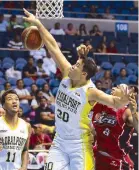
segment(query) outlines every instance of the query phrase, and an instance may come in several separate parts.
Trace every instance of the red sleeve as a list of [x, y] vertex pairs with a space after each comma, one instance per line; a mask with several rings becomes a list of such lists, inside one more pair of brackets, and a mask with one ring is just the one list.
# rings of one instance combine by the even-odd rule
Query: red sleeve
[[50, 137], [48, 136], [50, 135], [45, 135], [45, 143], [51, 143], [52, 141]]
[[29, 145], [31, 149], [35, 149], [34, 148], [36, 145], [36, 137], [33, 135], [31, 135], [30, 140], [30, 144]]

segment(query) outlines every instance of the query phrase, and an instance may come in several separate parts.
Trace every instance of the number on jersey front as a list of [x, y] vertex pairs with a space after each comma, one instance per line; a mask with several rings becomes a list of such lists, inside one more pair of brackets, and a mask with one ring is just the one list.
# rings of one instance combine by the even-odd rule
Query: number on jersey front
[[8, 152], [7, 154], [7, 158], [6, 162], [14, 162], [15, 161], [15, 157], [16, 153], [14, 153]]
[[53, 168], [53, 162], [50, 162], [45, 164], [45, 168], [43, 169], [48, 170], [52, 170]]
[[103, 132], [104, 135], [109, 136], [110, 132], [109, 128], [106, 128]]
[[69, 120], [69, 114], [66, 112], [62, 112], [59, 108], [57, 111], [57, 116], [58, 118], [63, 120], [64, 122], [68, 122]]

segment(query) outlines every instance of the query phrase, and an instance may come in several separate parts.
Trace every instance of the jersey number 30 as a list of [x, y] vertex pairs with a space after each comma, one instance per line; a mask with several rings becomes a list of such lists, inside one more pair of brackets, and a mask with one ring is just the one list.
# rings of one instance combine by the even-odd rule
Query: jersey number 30
[[68, 122], [69, 120], [69, 114], [66, 112], [62, 112], [59, 108], [57, 111], [57, 116], [58, 118], [63, 120], [64, 122]]

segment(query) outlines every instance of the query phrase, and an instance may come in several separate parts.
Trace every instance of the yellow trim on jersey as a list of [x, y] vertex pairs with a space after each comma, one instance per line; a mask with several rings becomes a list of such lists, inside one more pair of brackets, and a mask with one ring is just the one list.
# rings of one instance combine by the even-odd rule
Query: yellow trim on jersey
[[[81, 128], [83, 132], [82, 131], [81, 137], [84, 143], [85, 142], [94, 140], [91, 138], [93, 137], [92, 134], [90, 124], [91, 122], [89, 117], [88, 117], [91, 110], [92, 108], [93, 110], [93, 108], [97, 102], [94, 103], [93, 106], [89, 104], [88, 100], [87, 103], [86, 103], [80, 116], [81, 116], [80, 125]], [[87, 97], [86, 99], [88, 99]]]
[[18, 121], [16, 125], [14, 126], [16, 127], [11, 127], [11, 125], [6, 121], [5, 116], [2, 116], [2, 118], [6, 124], [10, 129], [11, 130], [16, 130], [18, 127], [19, 123], [19, 119], [18, 117]]
[[82, 170], [94, 170], [95, 164], [93, 151], [92, 147], [92, 143], [82, 143], [83, 158], [84, 162], [83, 161], [84, 165]]
[[80, 126], [83, 132], [82, 131], [81, 138], [83, 142], [82, 143], [82, 148], [84, 160], [84, 165], [83, 170], [93, 170], [95, 166], [93, 150], [92, 151], [92, 146], [93, 138], [94, 138], [92, 133], [91, 130], [90, 124], [91, 122], [90, 118], [88, 116], [91, 110], [95, 106], [97, 102], [96, 102], [92, 105], [91, 106], [87, 100], [88, 100], [88, 89], [86, 92], [86, 103], [81, 114]]
[[[90, 80], [88, 80], [85, 85], [78, 87], [72, 87], [72, 86], [71, 82], [70, 85], [69, 89], [72, 90], [77, 90], [75, 89], [83, 87], [89, 84], [90, 82]], [[70, 78], [70, 80], [71, 80], [71, 79]]]

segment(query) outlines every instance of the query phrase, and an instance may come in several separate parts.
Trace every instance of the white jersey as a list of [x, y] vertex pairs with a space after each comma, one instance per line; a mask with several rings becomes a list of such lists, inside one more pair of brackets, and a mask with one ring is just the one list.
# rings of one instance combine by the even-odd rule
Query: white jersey
[[22, 162], [21, 155], [22, 157], [22, 152], [23, 150], [28, 137], [28, 128], [27, 123], [23, 120], [19, 118], [18, 121], [17, 127], [14, 129], [11, 128], [7, 123], [4, 118], [5, 117], [0, 117], [0, 144], [2, 144], [3, 148], [1, 152], [0, 150], [0, 170], [17, 170], [21, 168]]
[[81, 87], [77, 88], [71, 88], [71, 82], [70, 78], [67, 77], [62, 80], [59, 87], [56, 98], [55, 113], [55, 117], [56, 123], [55, 121], [57, 135], [63, 139], [72, 140], [77, 140], [82, 139], [87, 142], [87, 141], [92, 140], [91, 136], [91, 131], [90, 124], [91, 126], [90, 110], [94, 107], [89, 104], [88, 99], [88, 88], [94, 88], [95, 86], [91, 80], [88, 81], [87, 84]]

